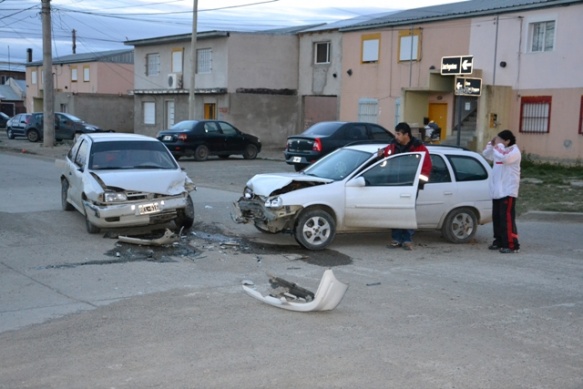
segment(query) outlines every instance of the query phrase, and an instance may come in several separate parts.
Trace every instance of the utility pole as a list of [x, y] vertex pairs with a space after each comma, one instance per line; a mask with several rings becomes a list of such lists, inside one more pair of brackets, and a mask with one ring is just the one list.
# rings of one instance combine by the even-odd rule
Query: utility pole
[[72, 31], [72, 54], [76, 54], [76, 31], [74, 28]]
[[189, 102], [189, 119], [194, 121], [195, 117], [195, 81], [197, 62], [197, 22], [198, 4], [198, 0], [193, 0], [193, 20], [192, 25], [191, 48], [191, 57], [190, 61], [191, 69], [190, 79]]
[[54, 92], [52, 68], [52, 52], [51, 21], [50, 0], [42, 0], [42, 9], [41, 13], [42, 17], [43, 47], [43, 86], [43, 131], [44, 135], [43, 146], [48, 147], [54, 147], [55, 136], [54, 119]]

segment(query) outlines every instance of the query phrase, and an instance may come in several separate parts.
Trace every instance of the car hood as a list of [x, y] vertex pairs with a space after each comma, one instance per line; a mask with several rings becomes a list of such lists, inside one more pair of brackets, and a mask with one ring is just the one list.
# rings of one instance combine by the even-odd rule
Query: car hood
[[247, 182], [247, 186], [252, 190], [255, 195], [264, 196], [268, 196], [273, 192], [279, 189], [281, 189], [287, 186], [293, 182], [314, 183], [329, 183], [335, 181], [331, 179], [311, 176], [300, 173], [270, 173], [266, 174], [260, 174], [255, 176]]
[[144, 169], [146, 170], [104, 171], [95, 170], [91, 171], [91, 175], [99, 181], [102, 186], [120, 188], [129, 191], [133, 191], [155, 193], [169, 195], [177, 195], [186, 191], [185, 184], [191, 181], [184, 172], [180, 170], [166, 170]]

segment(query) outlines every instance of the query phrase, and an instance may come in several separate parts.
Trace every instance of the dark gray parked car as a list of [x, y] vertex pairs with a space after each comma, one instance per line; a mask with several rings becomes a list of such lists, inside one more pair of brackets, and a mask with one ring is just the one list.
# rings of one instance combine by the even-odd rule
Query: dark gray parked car
[[[74, 139], [76, 134], [85, 133], [90, 133], [107, 132], [95, 125], [89, 124], [85, 122], [81, 119], [71, 114], [57, 112], [55, 115], [55, 140]], [[36, 142], [43, 139], [43, 115], [42, 111], [37, 113], [32, 113], [29, 121], [24, 129], [25, 136], [27, 137], [30, 142]]]

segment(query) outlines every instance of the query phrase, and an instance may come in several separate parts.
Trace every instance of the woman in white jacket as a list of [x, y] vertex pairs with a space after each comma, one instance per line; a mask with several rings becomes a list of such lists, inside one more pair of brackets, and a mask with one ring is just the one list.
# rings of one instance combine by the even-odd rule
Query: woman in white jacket
[[516, 143], [515, 135], [509, 130], [505, 130], [500, 133], [487, 144], [483, 152], [484, 156], [493, 162], [492, 176], [490, 182], [490, 193], [493, 200], [492, 218], [493, 222], [494, 241], [488, 248], [492, 250], [497, 250], [501, 253], [518, 253], [520, 248], [515, 218], [515, 206], [518, 195], [520, 179], [521, 153]]

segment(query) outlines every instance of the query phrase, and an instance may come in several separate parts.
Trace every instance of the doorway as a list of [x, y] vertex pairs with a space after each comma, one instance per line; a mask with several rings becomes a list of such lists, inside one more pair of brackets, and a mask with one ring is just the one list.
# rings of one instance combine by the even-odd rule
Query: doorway
[[212, 120], [216, 119], [216, 104], [214, 103], [204, 103], [204, 119], [208, 119]]
[[436, 123], [441, 129], [440, 139], [445, 139], [448, 120], [448, 103], [430, 103], [428, 109], [428, 118]]

